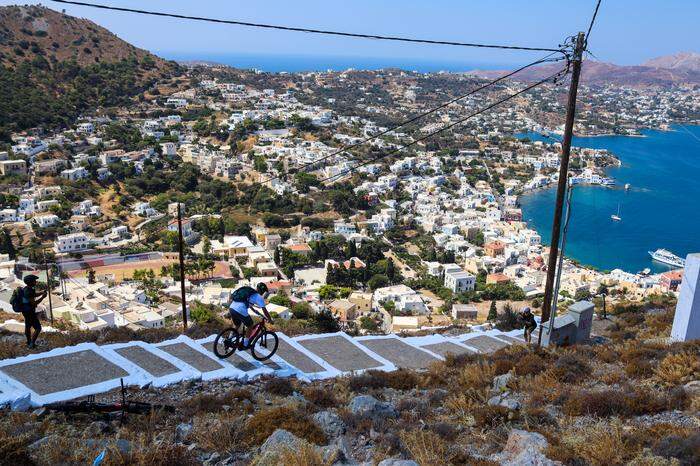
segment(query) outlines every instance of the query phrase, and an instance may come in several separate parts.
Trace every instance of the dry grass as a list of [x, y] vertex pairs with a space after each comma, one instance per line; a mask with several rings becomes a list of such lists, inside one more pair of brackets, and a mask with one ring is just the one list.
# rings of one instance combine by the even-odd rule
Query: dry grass
[[333, 461], [324, 461], [318, 450], [312, 445], [306, 442], [302, 442], [299, 446], [293, 449], [288, 447], [284, 447], [275, 452], [259, 456], [253, 459], [250, 466], [275, 466], [279, 465], [292, 466], [330, 466]]
[[659, 364], [654, 372], [656, 380], [667, 386], [674, 386], [686, 383], [692, 380], [697, 380], [700, 376], [700, 355], [689, 351], [673, 354], [668, 354]]
[[263, 387], [265, 391], [271, 394], [278, 396], [287, 396], [291, 395], [294, 391], [294, 387], [292, 383], [289, 379], [285, 378], [273, 377], [268, 380]]
[[687, 402], [683, 391], [661, 392], [641, 387], [636, 387], [622, 390], [618, 389], [590, 390], [570, 390], [562, 407], [564, 413], [573, 416], [591, 415], [600, 417], [619, 416], [632, 416], [646, 414], [652, 414], [673, 409], [683, 409]]
[[242, 428], [246, 418], [230, 412], [226, 412], [219, 414], [212, 414], [195, 418], [193, 424], [192, 439], [200, 447], [208, 451], [215, 451], [220, 453], [243, 450], [243, 435]]
[[413, 430], [411, 431], [405, 431], [401, 432], [400, 437], [405, 449], [409, 452], [412, 458], [421, 466], [439, 466], [448, 464], [447, 459], [448, 445], [439, 435], [434, 432], [422, 430]]
[[588, 362], [580, 355], [573, 353], [565, 353], [557, 359], [552, 368], [552, 374], [558, 381], [569, 384], [579, 383], [586, 379], [591, 374], [591, 368]]
[[494, 366], [490, 363], [479, 362], [470, 364], [463, 368], [457, 373], [456, 382], [460, 389], [465, 390], [473, 389], [479, 391], [491, 386], [493, 378], [496, 374]]
[[241, 389], [235, 388], [221, 395], [217, 395], [209, 393], [203, 393], [187, 399], [181, 403], [180, 407], [183, 413], [190, 416], [203, 413], [220, 412], [224, 405], [230, 406], [240, 412], [245, 411], [240, 403], [245, 400], [253, 401], [253, 394], [247, 389]]
[[312, 387], [306, 387], [301, 391], [306, 400], [318, 408], [330, 408], [338, 405], [338, 401], [335, 396], [332, 388], [325, 389], [323, 388], [310, 386]]
[[319, 427], [311, 420], [306, 412], [286, 406], [280, 406], [267, 409], [258, 412], [248, 419], [245, 424], [244, 429], [246, 440], [250, 446], [256, 446], [261, 444], [277, 429], [283, 429], [288, 431], [301, 438], [318, 445], [324, 444], [326, 440], [325, 436]]

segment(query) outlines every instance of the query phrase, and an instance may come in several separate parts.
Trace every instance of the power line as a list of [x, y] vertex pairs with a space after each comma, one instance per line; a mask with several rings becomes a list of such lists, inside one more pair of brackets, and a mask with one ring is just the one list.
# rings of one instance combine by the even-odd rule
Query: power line
[[529, 51], [561, 52], [561, 49], [507, 45], [473, 43], [439, 40], [424, 39], [394, 36], [356, 33], [318, 29], [249, 22], [178, 14], [120, 7], [65, 0], [51, 0], [57, 3], [68, 4], [109, 10], [164, 17], [216, 23], [258, 28], [337, 36], [368, 39], [440, 45], [498, 49]]
[[[521, 67], [511, 72], [474, 89], [464, 94], [454, 98], [438, 106], [417, 115], [397, 125], [391, 127], [375, 135], [367, 137], [355, 143], [343, 146], [329, 154], [311, 162], [305, 164], [298, 168], [298, 172], [304, 172], [306, 168], [317, 165], [317, 164], [349, 150], [360, 146], [407, 125], [449, 106], [450, 105], [500, 82], [530, 67], [547, 62], [558, 62], [563, 58], [549, 59], [555, 53], [554, 51], [541, 59]], [[291, 173], [287, 171], [278, 175], [266, 179], [259, 182], [260, 184], [264, 184], [276, 179], [279, 179]]]
[[506, 97], [483, 108], [478, 110], [459, 120], [426, 135], [407, 144], [403, 145], [377, 157], [371, 159], [356, 165], [338, 174], [327, 177], [318, 181], [322, 182], [327, 181], [333, 178], [338, 178], [347, 174], [361, 167], [375, 162], [380, 159], [393, 154], [417, 144], [462, 123], [471, 118], [487, 111], [520, 95], [530, 90], [551, 80], [554, 80], [561, 75], [565, 75], [568, 71], [568, 66], [557, 72]]
[[584, 44], [585, 44], [584, 49], [587, 48], [588, 43], [588, 39], [591, 33], [591, 31], [595, 22], [602, 0], [598, 0], [592, 17], [586, 34]]

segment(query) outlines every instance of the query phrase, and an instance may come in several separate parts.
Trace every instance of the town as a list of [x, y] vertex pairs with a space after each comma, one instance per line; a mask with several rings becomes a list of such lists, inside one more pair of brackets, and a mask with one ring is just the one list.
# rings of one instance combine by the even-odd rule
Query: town
[[[264, 74], [214, 65], [192, 65], [167, 84], [178, 91], [163, 95], [155, 86], [137, 106], [82, 115], [66, 131], [24, 131], [12, 135], [12, 142], [0, 154], [2, 251], [0, 309], [10, 310], [9, 298], [25, 274], [53, 274], [56, 296], [43, 306], [46, 319], [59, 319], [84, 330], [124, 325], [134, 329], [178, 326], [181, 319], [178, 250], [178, 207], [186, 253], [186, 300], [191, 319], [209, 319], [224, 312], [233, 288], [265, 282], [273, 293], [271, 311], [292, 327], [307, 325], [320, 315], [330, 315], [338, 328], [357, 333], [407, 332], [483, 323], [527, 305], [536, 310], [541, 306], [548, 251], [537, 231], [530, 228], [519, 207], [519, 196], [556, 183], [559, 164], [562, 89], [549, 85], [522, 96], [514, 106], [494, 109], [439, 137], [404, 148], [408, 144], [499, 96], [517, 91], [524, 84], [508, 80], [488, 92], [455, 99], [483, 80], [468, 74], [421, 73], [396, 70]], [[636, 134], [643, 128], [662, 128], [692, 115], [700, 100], [699, 91], [681, 88], [646, 91], [630, 88], [583, 86], [577, 131], [583, 134]], [[601, 271], [566, 259], [559, 289], [560, 309], [580, 300], [641, 300], [650, 296], [676, 293], [683, 274], [678, 269], [655, 275], [619, 270]], [[599, 185], [599, 189], [619, 189], [602, 171], [620, 161], [608, 151], [575, 148], [570, 183]], [[456, 101], [428, 117], [398, 128], [397, 123], [450, 98]], [[21, 324], [10, 319], [2, 326], [19, 329]], [[529, 139], [528, 134], [542, 135], [545, 141]]]

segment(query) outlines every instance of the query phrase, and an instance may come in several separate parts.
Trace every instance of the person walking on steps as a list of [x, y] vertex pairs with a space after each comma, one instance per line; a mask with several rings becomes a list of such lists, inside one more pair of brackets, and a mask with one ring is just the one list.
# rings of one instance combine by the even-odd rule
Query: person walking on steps
[[524, 325], [524, 337], [525, 341], [529, 344], [531, 343], [531, 336], [534, 331], [537, 327], [537, 322], [536, 324], [535, 318], [531, 311], [529, 307], [526, 307], [521, 311], [520, 318]]
[[[14, 311], [23, 314], [25, 325], [25, 335], [27, 339], [27, 346], [30, 348], [35, 348], [37, 339], [42, 329], [39, 319], [36, 312], [37, 307], [46, 297], [49, 291], [45, 290], [41, 294], [37, 294], [36, 286], [39, 278], [38, 276], [31, 274], [26, 276], [23, 280], [26, 286], [16, 289], [13, 293], [11, 300], [11, 304]], [[32, 335], [32, 328], [34, 331]]]
[[266, 308], [266, 303], [265, 299], [269, 292], [266, 283], [259, 283], [255, 289], [248, 286], [244, 286], [234, 291], [231, 296], [232, 301], [229, 307], [229, 312], [238, 332], [242, 324], [246, 327], [246, 334], [242, 341], [243, 347], [248, 347], [252, 335], [254, 322], [252, 318], [249, 314], [249, 309], [255, 313], [262, 316], [255, 308], [260, 308], [263, 312], [266, 319], [272, 323], [272, 319]]

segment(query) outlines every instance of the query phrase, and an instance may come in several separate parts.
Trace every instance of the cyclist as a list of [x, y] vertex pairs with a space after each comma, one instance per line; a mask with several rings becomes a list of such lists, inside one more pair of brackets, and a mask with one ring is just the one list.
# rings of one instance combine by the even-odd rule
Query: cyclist
[[253, 320], [249, 314], [249, 309], [262, 317], [255, 307], [262, 309], [265, 318], [272, 323], [272, 319], [266, 308], [266, 303], [265, 299], [269, 293], [266, 283], [259, 283], [254, 290], [252, 287], [246, 286], [239, 288], [232, 293], [232, 301], [229, 307], [229, 312], [238, 332], [242, 323], [246, 328], [246, 333], [242, 343], [242, 347], [248, 347], [253, 329]]

